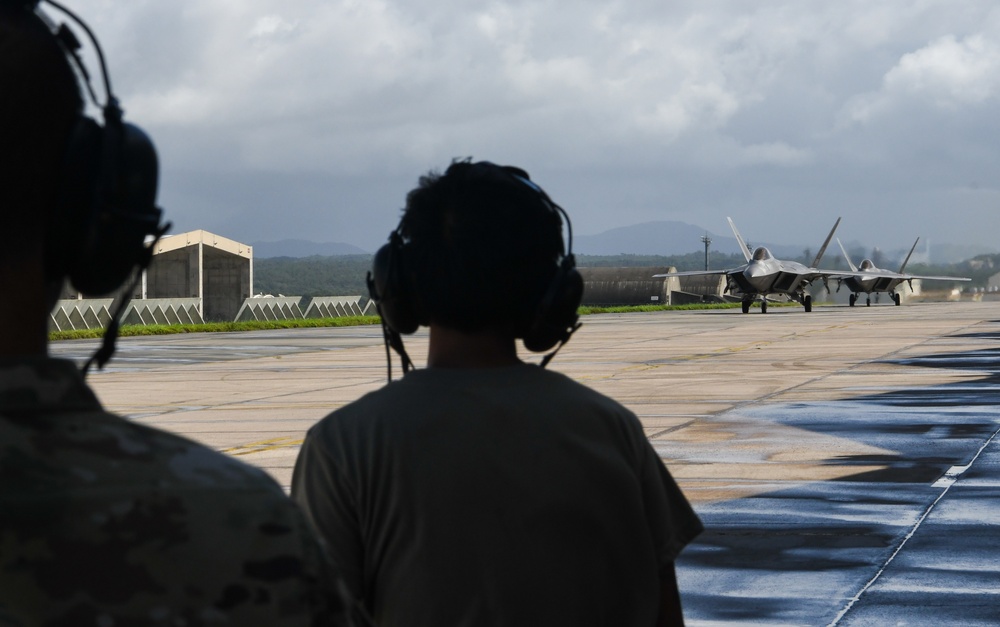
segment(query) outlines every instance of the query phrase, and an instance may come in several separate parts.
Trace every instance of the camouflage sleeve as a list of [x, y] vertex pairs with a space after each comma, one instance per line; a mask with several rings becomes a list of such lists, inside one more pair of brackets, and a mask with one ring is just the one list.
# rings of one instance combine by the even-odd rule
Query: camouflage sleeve
[[20, 425], [0, 414], [0, 625], [54, 627], [84, 625], [176, 625], [303, 626], [348, 624], [344, 592], [301, 511], [266, 474], [188, 441], [94, 412], [80, 420], [30, 421]]

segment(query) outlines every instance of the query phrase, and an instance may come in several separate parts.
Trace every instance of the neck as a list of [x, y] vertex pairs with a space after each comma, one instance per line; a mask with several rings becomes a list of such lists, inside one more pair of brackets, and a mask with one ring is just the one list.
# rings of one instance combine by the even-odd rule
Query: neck
[[0, 266], [0, 285], [7, 294], [16, 295], [16, 306], [0, 307], [0, 357], [43, 356], [47, 354], [48, 334], [48, 319], [46, 306], [48, 302], [40, 254], [36, 256], [29, 255], [16, 261], [8, 259]]
[[431, 324], [428, 351], [427, 368], [490, 368], [516, 365], [522, 363], [517, 356], [515, 340], [513, 336], [488, 331], [471, 333]]

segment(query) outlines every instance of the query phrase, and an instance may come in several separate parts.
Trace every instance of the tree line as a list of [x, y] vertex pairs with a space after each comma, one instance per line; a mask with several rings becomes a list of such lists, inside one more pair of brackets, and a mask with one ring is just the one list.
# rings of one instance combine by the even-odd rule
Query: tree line
[[[297, 296], [329, 296], [368, 295], [365, 278], [371, 267], [372, 254], [356, 255], [260, 258], [254, 260], [254, 291], [258, 294]], [[678, 271], [703, 270], [705, 265], [704, 253], [698, 252], [681, 255], [575, 255], [579, 267], [617, 267], [674, 266]], [[1000, 255], [981, 255], [972, 259], [953, 264], [913, 264], [905, 270], [914, 274], [964, 276], [972, 278], [971, 287], [984, 287], [989, 278], [1000, 271]], [[740, 254], [711, 253], [709, 261], [711, 270], [738, 267], [746, 262]], [[827, 269], [847, 269], [841, 256], [831, 257], [829, 264], [821, 264]], [[813, 260], [805, 253], [800, 261], [807, 264]]]

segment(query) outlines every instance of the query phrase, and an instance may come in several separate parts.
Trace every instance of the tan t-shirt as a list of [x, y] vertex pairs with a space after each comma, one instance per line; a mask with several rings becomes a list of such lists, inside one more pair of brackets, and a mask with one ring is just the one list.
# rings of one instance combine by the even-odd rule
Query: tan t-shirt
[[309, 432], [295, 470], [292, 493], [314, 523], [353, 593], [363, 598], [380, 626], [537, 625], [652, 625], [657, 617], [661, 573], [703, 527], [647, 440], [636, 416], [620, 404], [562, 375], [530, 365], [493, 369], [427, 369], [414, 371], [326, 417]]

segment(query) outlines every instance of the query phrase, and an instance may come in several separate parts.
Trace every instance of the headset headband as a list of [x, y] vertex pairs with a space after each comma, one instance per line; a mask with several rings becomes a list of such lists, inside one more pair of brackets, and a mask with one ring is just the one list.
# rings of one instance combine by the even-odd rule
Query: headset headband
[[[556, 270], [535, 310], [523, 322], [523, 331], [518, 332], [528, 350], [543, 353], [558, 344], [555, 349], [544, 357], [540, 365], [544, 367], [579, 327], [577, 311], [583, 289], [583, 281], [575, 266], [575, 259], [572, 252], [572, 225], [567, 212], [553, 201], [540, 186], [533, 182], [524, 170], [511, 166], [502, 166], [486, 161], [470, 163], [466, 160], [465, 165], [478, 170], [498, 170], [511, 179], [533, 191], [545, 209], [557, 217], [561, 215], [567, 226], [566, 248], [557, 264]], [[405, 236], [408, 215], [404, 213], [395, 229], [390, 233], [389, 242], [381, 247], [373, 259], [373, 267], [367, 278], [369, 293], [376, 305], [382, 320], [388, 367], [388, 377], [391, 382], [391, 348], [401, 356], [404, 375], [413, 365], [404, 348], [401, 335], [414, 332], [422, 324], [427, 324], [428, 318], [411, 281], [405, 277], [402, 267], [407, 256], [408, 240]]]

